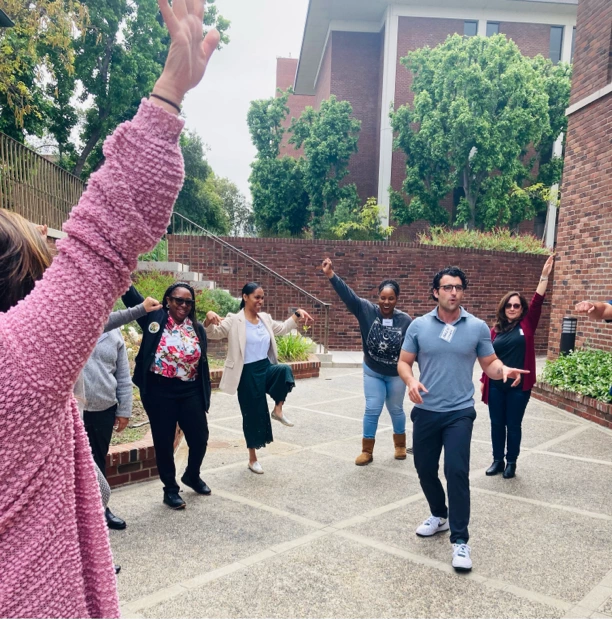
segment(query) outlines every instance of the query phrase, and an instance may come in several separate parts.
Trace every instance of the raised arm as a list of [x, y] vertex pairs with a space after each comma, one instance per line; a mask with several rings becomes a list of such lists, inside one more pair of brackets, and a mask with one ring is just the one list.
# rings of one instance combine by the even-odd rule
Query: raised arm
[[332, 261], [328, 258], [322, 261], [321, 269], [329, 280], [332, 286], [349, 311], [358, 318], [364, 306], [371, 303], [365, 299], [359, 297], [333, 270]]
[[229, 313], [226, 317], [222, 319], [213, 311], [209, 311], [206, 316], [206, 320], [204, 324], [205, 332], [208, 339], [213, 340], [221, 340], [227, 338], [229, 334], [232, 322], [234, 318], [235, 314]]
[[584, 301], [577, 304], [574, 311], [577, 313], [585, 314], [589, 318], [595, 320], [601, 320], [612, 321], [612, 307], [611, 303]]
[[116, 311], [111, 313], [104, 328], [104, 333], [125, 325], [133, 321], [138, 320], [146, 315], [144, 303], [142, 303], [134, 307]]
[[[218, 33], [211, 30], [203, 41], [202, 32], [203, 2], [181, 2], [176, 14], [166, 0], [159, 0], [162, 13], [169, 29], [172, 41], [163, 73], [155, 86], [153, 94], [172, 101], [171, 105], [155, 97], [143, 101], [134, 119], [119, 126], [104, 144], [105, 165], [90, 178], [87, 189], [64, 227], [67, 237], [57, 243], [58, 256], [27, 298], [0, 317], [0, 336], [11, 348], [25, 383], [36, 384], [38, 389], [48, 384], [50, 397], [65, 398], [71, 391], [79, 372], [89, 356], [117, 297], [128, 287], [130, 272], [135, 268], [138, 255], [151, 249], [166, 231], [174, 202], [183, 182], [183, 163], [178, 141], [183, 125], [176, 108], [186, 92], [200, 81], [210, 56], [218, 44]], [[32, 350], [32, 341], [24, 336], [24, 327], [36, 335], [36, 351]]]

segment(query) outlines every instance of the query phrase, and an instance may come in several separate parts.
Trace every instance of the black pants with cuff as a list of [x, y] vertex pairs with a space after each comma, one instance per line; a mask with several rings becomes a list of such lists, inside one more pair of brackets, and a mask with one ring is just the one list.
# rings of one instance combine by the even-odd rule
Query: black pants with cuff
[[185, 475], [194, 480], [198, 479], [201, 467], [206, 451], [209, 434], [201, 381], [183, 381], [177, 378], [167, 378], [150, 372], [147, 377], [147, 390], [142, 396], [142, 402], [150, 421], [159, 475], [166, 492], [178, 492], [180, 488], [176, 481], [176, 470], [174, 460], [174, 442], [177, 424], [183, 432], [189, 448], [188, 464]]
[[106, 459], [109, 449], [116, 417], [117, 404], [103, 411], [84, 411], [83, 418], [85, 429], [87, 433], [94, 461], [102, 473], [106, 478]]
[[[473, 425], [477, 413], [473, 407], [449, 412], [434, 412], [414, 407], [411, 413], [413, 424], [413, 443], [414, 461], [422, 489], [429, 504], [432, 515], [441, 518], [449, 518], [451, 544], [461, 540], [466, 543], [469, 539], [470, 498], [469, 477], [470, 449]], [[444, 473], [447, 481], [448, 503], [447, 508], [445, 493], [438, 475], [440, 455], [444, 446]]]

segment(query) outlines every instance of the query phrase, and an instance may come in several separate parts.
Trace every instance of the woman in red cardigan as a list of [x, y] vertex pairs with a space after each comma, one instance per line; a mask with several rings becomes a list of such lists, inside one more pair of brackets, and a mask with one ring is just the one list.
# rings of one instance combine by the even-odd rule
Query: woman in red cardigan
[[[521, 423], [531, 394], [531, 390], [536, 381], [535, 334], [540, 317], [549, 276], [554, 264], [554, 258], [552, 254], [545, 263], [536, 292], [529, 305], [522, 293], [511, 291], [504, 295], [498, 306], [495, 325], [491, 330], [491, 336], [495, 352], [505, 365], [529, 370], [529, 374], [523, 375], [520, 384], [514, 387], [499, 380], [491, 380], [484, 373], [481, 379], [483, 400], [489, 407], [493, 453], [493, 462], [485, 474], [489, 476], [503, 472], [503, 477], [507, 479], [515, 476], [517, 459], [519, 455], [522, 432]], [[504, 453], [506, 449], [506, 463], [504, 463]]]

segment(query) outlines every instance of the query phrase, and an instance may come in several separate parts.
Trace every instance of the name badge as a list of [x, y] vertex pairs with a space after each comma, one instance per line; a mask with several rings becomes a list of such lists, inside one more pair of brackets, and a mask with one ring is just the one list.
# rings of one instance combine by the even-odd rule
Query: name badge
[[520, 335], [523, 336], [524, 336], [524, 332], [522, 328], [519, 328]]
[[456, 331], [456, 327], [452, 325], [448, 324], [443, 328], [443, 329], [439, 337], [444, 340], [450, 343]]
[[393, 319], [383, 319], [382, 322], [383, 326], [386, 327], [393, 327]]

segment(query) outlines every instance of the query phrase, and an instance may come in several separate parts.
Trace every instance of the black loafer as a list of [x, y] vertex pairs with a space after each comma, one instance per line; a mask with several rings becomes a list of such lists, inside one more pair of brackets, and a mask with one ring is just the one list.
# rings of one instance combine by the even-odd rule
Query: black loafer
[[488, 476], [492, 476], [504, 472], [504, 460], [499, 461], [495, 460], [489, 468], [487, 469], [485, 474]]
[[107, 507], [105, 511], [105, 515], [108, 528], [118, 530], [122, 530], [126, 528], [126, 522], [122, 519], [114, 515], [108, 507]]
[[503, 478], [507, 479], [515, 477], [516, 469], [516, 463], [508, 463], [505, 468], [504, 472], [503, 473]]
[[185, 508], [186, 504], [181, 498], [177, 492], [164, 492], [163, 503], [176, 510], [183, 509]]
[[194, 481], [189, 477], [185, 474], [181, 477], [181, 482], [194, 490], [196, 493], [207, 496], [211, 494], [211, 490], [203, 480], [199, 477]]

